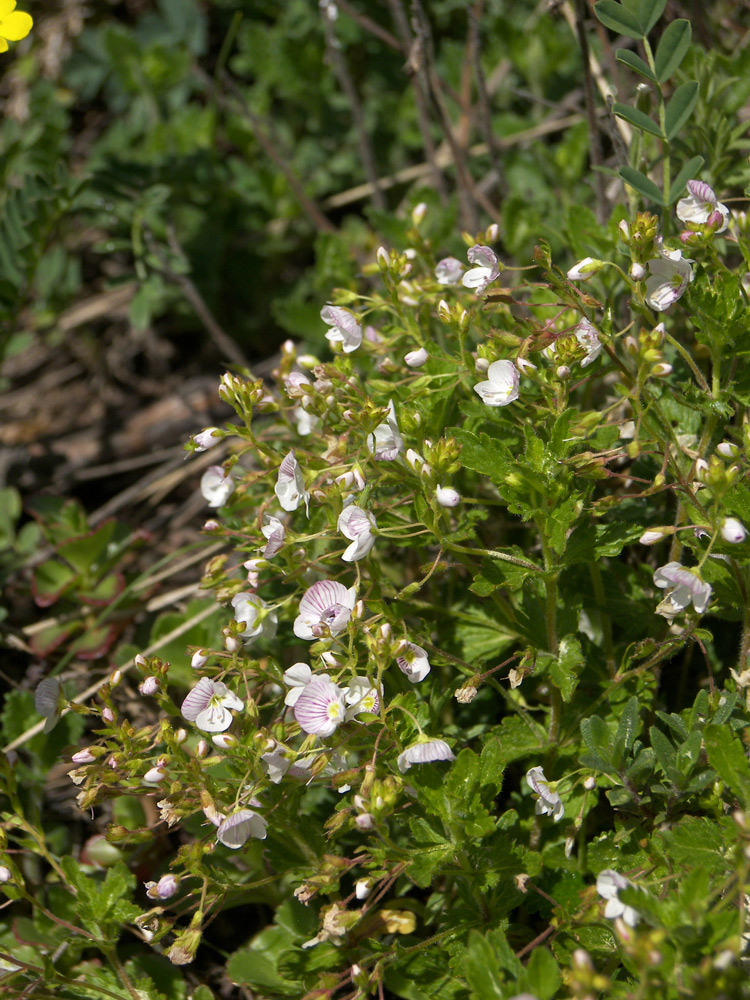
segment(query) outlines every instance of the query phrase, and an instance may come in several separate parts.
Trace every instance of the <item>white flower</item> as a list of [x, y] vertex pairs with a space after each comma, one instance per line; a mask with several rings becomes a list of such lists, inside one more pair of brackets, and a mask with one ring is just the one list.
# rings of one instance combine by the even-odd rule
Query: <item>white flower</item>
[[388, 414], [385, 421], [376, 427], [373, 433], [369, 435], [367, 440], [368, 448], [377, 461], [387, 461], [394, 460], [403, 451], [404, 445], [397, 422], [393, 400], [389, 400], [388, 409]]
[[94, 762], [96, 758], [87, 747], [81, 750], [72, 755], [71, 760], [73, 763], [80, 764], [85, 764]]
[[627, 879], [614, 870], [608, 869], [599, 873], [596, 885], [597, 891], [601, 897], [607, 901], [604, 911], [604, 916], [609, 919], [614, 919], [621, 917], [627, 925], [634, 928], [638, 923], [640, 916], [637, 911], [619, 900], [619, 890], [630, 887], [632, 883]]
[[505, 359], [491, 363], [487, 372], [488, 380], [479, 383], [474, 386], [474, 390], [487, 406], [505, 406], [518, 398], [518, 390], [520, 375], [514, 363]]
[[587, 353], [585, 358], [581, 362], [581, 367], [584, 368], [591, 364], [598, 357], [602, 350], [602, 346], [596, 329], [585, 316], [576, 327], [573, 332], [578, 342]]
[[687, 185], [690, 197], [679, 200], [676, 207], [676, 215], [682, 222], [704, 224], [708, 223], [710, 218], [714, 216], [714, 221], [718, 221], [717, 216], [721, 216], [721, 221], [715, 232], [720, 233], [727, 229], [729, 222], [729, 211], [725, 204], [719, 203], [715, 194], [709, 185], [704, 182], [696, 180], [688, 180]]
[[564, 806], [559, 795], [550, 789], [550, 784], [545, 777], [543, 769], [539, 767], [533, 767], [526, 773], [526, 780], [529, 786], [538, 796], [536, 803], [535, 810], [538, 815], [551, 815], [554, 822], [560, 821], [564, 813]]
[[690, 259], [683, 259], [681, 250], [668, 250], [663, 248], [661, 238], [656, 242], [660, 257], [649, 261], [649, 275], [646, 280], [646, 303], [656, 311], [665, 311], [680, 298], [693, 278], [693, 273]]
[[283, 509], [287, 511], [295, 511], [301, 502], [304, 502], [307, 510], [309, 502], [309, 493], [305, 491], [303, 476], [293, 449], [284, 458], [279, 467], [277, 481], [274, 491]]
[[325, 737], [330, 736], [346, 718], [345, 692], [327, 678], [317, 677], [304, 687], [294, 706], [294, 712], [297, 722], [305, 732]]
[[299, 662], [284, 670], [283, 677], [284, 683], [290, 688], [285, 697], [284, 704], [292, 708], [301, 694], [305, 686], [310, 683], [313, 677], [312, 671], [309, 665]]
[[181, 710], [183, 717], [189, 721], [194, 721], [199, 730], [211, 733], [222, 732], [229, 728], [233, 720], [230, 709], [241, 710], [244, 704], [241, 699], [227, 688], [226, 684], [203, 677], [188, 694], [182, 703]]
[[660, 588], [671, 588], [655, 612], [670, 619], [692, 604], [698, 614], [704, 613], [711, 597], [712, 589], [711, 585], [702, 581], [696, 573], [689, 569], [683, 567], [677, 562], [671, 562], [657, 569], [654, 574], [654, 584]]
[[329, 635], [336, 636], [345, 630], [352, 616], [356, 600], [356, 591], [354, 587], [348, 589], [336, 581], [323, 580], [315, 583], [310, 587], [300, 601], [299, 614], [293, 625], [294, 634], [299, 638], [311, 640]]
[[639, 537], [639, 542], [644, 545], [652, 545], [658, 543], [666, 537], [666, 533], [662, 530], [658, 529], [648, 529]]
[[439, 505], [448, 508], [454, 507], [460, 503], [460, 496], [456, 490], [450, 487], [437, 486], [435, 493], [436, 499]]
[[283, 544], [286, 533], [285, 525], [277, 518], [267, 513], [264, 517], [265, 522], [261, 529], [262, 534], [268, 540], [262, 554], [265, 559], [270, 559], [279, 551]]
[[345, 309], [328, 304], [321, 311], [321, 319], [332, 328], [325, 335], [330, 344], [341, 343], [343, 352], [350, 353], [357, 349], [361, 345], [363, 334], [361, 326], [352, 313]]
[[478, 265], [465, 273], [462, 278], [462, 283], [465, 287], [474, 288], [478, 294], [483, 293], [489, 285], [499, 277], [500, 273], [497, 256], [491, 248], [478, 244], [468, 249], [467, 256], [469, 262]]
[[221, 431], [215, 427], [210, 427], [193, 436], [193, 440], [196, 445], [195, 453], [203, 452], [216, 445], [222, 439], [223, 435]]
[[267, 752], [260, 757], [261, 763], [270, 781], [275, 784], [279, 784], [290, 768], [291, 762], [282, 749], [277, 746], [272, 750]]
[[209, 507], [216, 508], [223, 506], [234, 491], [235, 485], [233, 477], [220, 466], [211, 466], [204, 473], [200, 482], [200, 490]]
[[302, 406], [297, 406], [292, 412], [297, 424], [297, 433], [301, 436], [307, 436], [314, 432], [318, 431], [322, 426], [322, 422], [321, 418], [305, 410]]
[[725, 541], [734, 544], [738, 544], [744, 542], [747, 536], [747, 532], [742, 522], [735, 518], [730, 517], [724, 519], [721, 525], [721, 534]]
[[567, 273], [567, 278], [572, 281], [576, 281], [587, 280], [599, 271], [606, 263], [602, 261], [591, 257], [586, 257], [580, 261], [572, 268]]
[[266, 611], [268, 605], [256, 594], [248, 592], [241, 592], [234, 596], [231, 601], [234, 611], [234, 617], [237, 622], [244, 624], [246, 628], [241, 634], [243, 638], [250, 639], [260, 635], [271, 637], [275, 635], [278, 619], [275, 611]]
[[430, 673], [431, 667], [427, 653], [422, 647], [407, 641], [396, 661], [400, 669], [411, 683], [417, 683], [421, 681]]
[[420, 368], [426, 363], [429, 358], [429, 355], [425, 348], [421, 347], [421, 348], [408, 352], [404, 357], [404, 361], [407, 366], [414, 368]]
[[379, 692], [367, 677], [354, 677], [344, 691], [345, 702], [349, 706], [346, 713], [347, 722], [362, 712], [367, 712], [375, 714], [379, 711], [380, 703]]
[[456, 758], [449, 746], [443, 740], [435, 739], [431, 740], [422, 740], [406, 748], [397, 758], [397, 766], [403, 774], [414, 764], [418, 764], [446, 760], [451, 761]]
[[343, 561], [348, 562], [358, 561], [366, 556], [375, 544], [375, 539], [371, 529], [377, 526], [374, 516], [369, 512], [353, 504], [344, 508], [337, 521], [337, 530], [352, 542], [342, 555]]
[[7, 866], [0, 866], [0, 883], [4, 884], [12, 879], [12, 873]]
[[251, 810], [243, 809], [232, 814], [223, 821], [217, 831], [217, 841], [231, 849], [240, 849], [251, 836], [259, 839], [265, 839], [267, 824], [265, 819]]
[[453, 257], [447, 257], [438, 262], [435, 269], [435, 276], [438, 282], [442, 285], [455, 285], [460, 281], [463, 270], [463, 264], [457, 259]]

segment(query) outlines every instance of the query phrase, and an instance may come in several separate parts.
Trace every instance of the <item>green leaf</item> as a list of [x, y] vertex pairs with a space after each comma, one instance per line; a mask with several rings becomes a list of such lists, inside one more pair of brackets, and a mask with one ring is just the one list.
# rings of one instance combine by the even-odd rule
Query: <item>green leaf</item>
[[57, 560], [49, 560], [36, 567], [33, 572], [32, 585], [32, 591], [35, 603], [40, 607], [48, 607], [55, 603], [67, 590], [71, 589], [78, 580], [78, 574], [68, 566]]
[[586, 747], [592, 754], [601, 758], [605, 761], [610, 762], [612, 754], [612, 740], [610, 730], [602, 718], [598, 716], [592, 716], [581, 721], [581, 734]]
[[645, 61], [636, 54], [629, 50], [625, 49], [617, 49], [615, 54], [618, 61], [628, 66], [637, 73], [656, 83], [656, 78]]
[[647, 115], [636, 108], [620, 103], [615, 103], [612, 108], [613, 112], [618, 116], [624, 119], [643, 131], [647, 132], [656, 136], [662, 138], [663, 134], [659, 125], [655, 122]]
[[630, 751], [633, 745], [637, 731], [639, 720], [639, 702], [637, 697], [633, 696], [626, 704], [621, 715], [614, 741], [613, 761], [618, 768], [623, 763], [626, 753]]
[[667, 138], [670, 142], [678, 133], [692, 113], [698, 100], [699, 84], [695, 81], [688, 81], [680, 86], [673, 95], [666, 109], [665, 128]]
[[691, 26], [689, 21], [685, 19], [677, 19], [669, 24], [662, 35], [655, 54], [655, 66], [657, 79], [661, 84], [669, 79], [681, 64], [690, 46], [691, 34]]
[[466, 956], [466, 978], [471, 989], [472, 1000], [496, 1000], [503, 995], [502, 985], [504, 978], [498, 959], [492, 946], [485, 936], [473, 928], [469, 933]]
[[[666, 0], [638, 0], [637, 7], [637, 14], [640, 25], [644, 35], [648, 35], [663, 13], [666, 5]], [[631, 8], [635, 5], [630, 1]]]
[[542, 1000], [551, 1000], [561, 985], [562, 979], [560, 969], [557, 962], [549, 950], [543, 947], [537, 947], [532, 952], [525, 972], [526, 984], [532, 994]]
[[640, 39], [644, 36], [638, 17], [632, 12], [613, 0], [599, 0], [594, 7], [594, 12], [602, 24], [614, 31], [635, 39]]
[[705, 727], [703, 736], [708, 760], [721, 779], [739, 799], [744, 809], [750, 808], [750, 766], [742, 743], [727, 726], [710, 724]]
[[671, 205], [679, 199], [686, 187], [687, 181], [697, 176], [704, 162], [703, 156], [695, 156], [683, 167], [674, 179], [670, 188], [669, 204]]
[[104, 523], [94, 531], [80, 537], [69, 539], [58, 546], [58, 554], [64, 559], [75, 569], [81, 572], [88, 572], [101, 558], [105, 554], [117, 523], [110, 519]]
[[641, 172], [630, 166], [624, 166], [619, 170], [619, 175], [626, 183], [643, 196], [661, 206], [663, 205], [663, 196], [657, 185]]
[[550, 679], [560, 691], [564, 702], [570, 701], [578, 683], [578, 677], [585, 663], [582, 653], [580, 641], [572, 635], [567, 635], [560, 640], [558, 657], [551, 665], [548, 672]]

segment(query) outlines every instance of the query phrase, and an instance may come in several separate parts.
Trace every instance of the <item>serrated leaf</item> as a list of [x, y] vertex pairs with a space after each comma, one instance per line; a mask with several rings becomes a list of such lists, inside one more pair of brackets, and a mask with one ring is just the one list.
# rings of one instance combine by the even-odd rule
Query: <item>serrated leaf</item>
[[637, 16], [614, 0], [599, 0], [594, 7], [594, 12], [601, 23], [612, 30], [631, 38], [640, 39], [644, 36]]
[[744, 809], [750, 808], [750, 766], [742, 743], [729, 728], [723, 725], [709, 724], [704, 729], [703, 736], [708, 760], [721, 779], [739, 799]]
[[665, 126], [666, 137], [670, 141], [677, 135], [692, 113], [698, 100], [699, 84], [695, 81], [688, 81], [677, 88], [666, 109]]
[[622, 118], [641, 130], [662, 138], [663, 134], [659, 125], [643, 112], [636, 108], [620, 103], [615, 103], [612, 108], [614, 114]]
[[643, 196], [661, 206], [663, 205], [663, 196], [657, 185], [641, 172], [630, 166], [624, 166], [619, 170], [619, 175], [626, 183]]
[[581, 732], [583, 740], [591, 754], [608, 762], [611, 761], [612, 751], [612, 742], [610, 730], [604, 720], [597, 716], [592, 716], [581, 721]]
[[639, 720], [639, 703], [637, 697], [633, 696], [626, 704], [620, 717], [614, 743], [613, 761], [617, 767], [622, 765], [626, 754], [632, 748], [637, 732]]
[[654, 59], [657, 79], [661, 84], [669, 79], [681, 64], [690, 46], [691, 34], [691, 26], [689, 21], [685, 19], [677, 19], [667, 26], [659, 42]]
[[615, 54], [618, 61], [628, 66], [636, 72], [653, 82], [656, 82], [656, 78], [649, 67], [646, 62], [635, 53], [627, 49], [617, 49]]
[[585, 663], [582, 653], [580, 641], [574, 636], [568, 635], [561, 639], [559, 645], [559, 655], [550, 666], [548, 670], [549, 677], [560, 691], [564, 702], [570, 701], [578, 683], [578, 676]]

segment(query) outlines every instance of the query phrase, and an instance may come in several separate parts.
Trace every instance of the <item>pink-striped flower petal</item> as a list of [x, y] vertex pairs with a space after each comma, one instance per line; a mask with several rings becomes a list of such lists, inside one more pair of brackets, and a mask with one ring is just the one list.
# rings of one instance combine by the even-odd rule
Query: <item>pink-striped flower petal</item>
[[293, 630], [296, 637], [310, 640], [328, 635], [337, 635], [345, 629], [352, 615], [356, 598], [356, 591], [353, 587], [348, 589], [336, 581], [318, 581], [310, 587], [300, 601], [299, 614], [294, 623]]
[[295, 718], [305, 732], [325, 737], [330, 736], [345, 719], [346, 711], [344, 692], [335, 684], [327, 678], [318, 677], [305, 686], [294, 707]]
[[403, 774], [414, 764], [418, 764], [445, 760], [452, 761], [455, 757], [449, 746], [443, 740], [436, 739], [427, 741], [421, 741], [409, 747], [398, 756], [397, 763], [399, 769]]
[[231, 849], [238, 849], [243, 846], [250, 837], [261, 839], [266, 839], [267, 823], [265, 819], [251, 810], [243, 809], [232, 814], [223, 821], [217, 831], [217, 841]]
[[284, 457], [279, 467], [277, 481], [274, 491], [283, 509], [287, 511], [295, 511], [301, 502], [305, 502], [306, 509], [309, 502], [309, 494], [305, 489], [302, 473], [293, 450]]

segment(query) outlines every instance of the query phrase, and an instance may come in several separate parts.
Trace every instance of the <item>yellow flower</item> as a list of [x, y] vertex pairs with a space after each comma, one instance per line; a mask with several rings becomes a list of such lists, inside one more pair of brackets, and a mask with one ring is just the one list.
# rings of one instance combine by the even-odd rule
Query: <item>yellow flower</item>
[[30, 32], [33, 26], [33, 19], [28, 13], [15, 11], [16, 5], [16, 0], [0, 0], [0, 53], [8, 50], [8, 40], [17, 41], [26, 37]]

